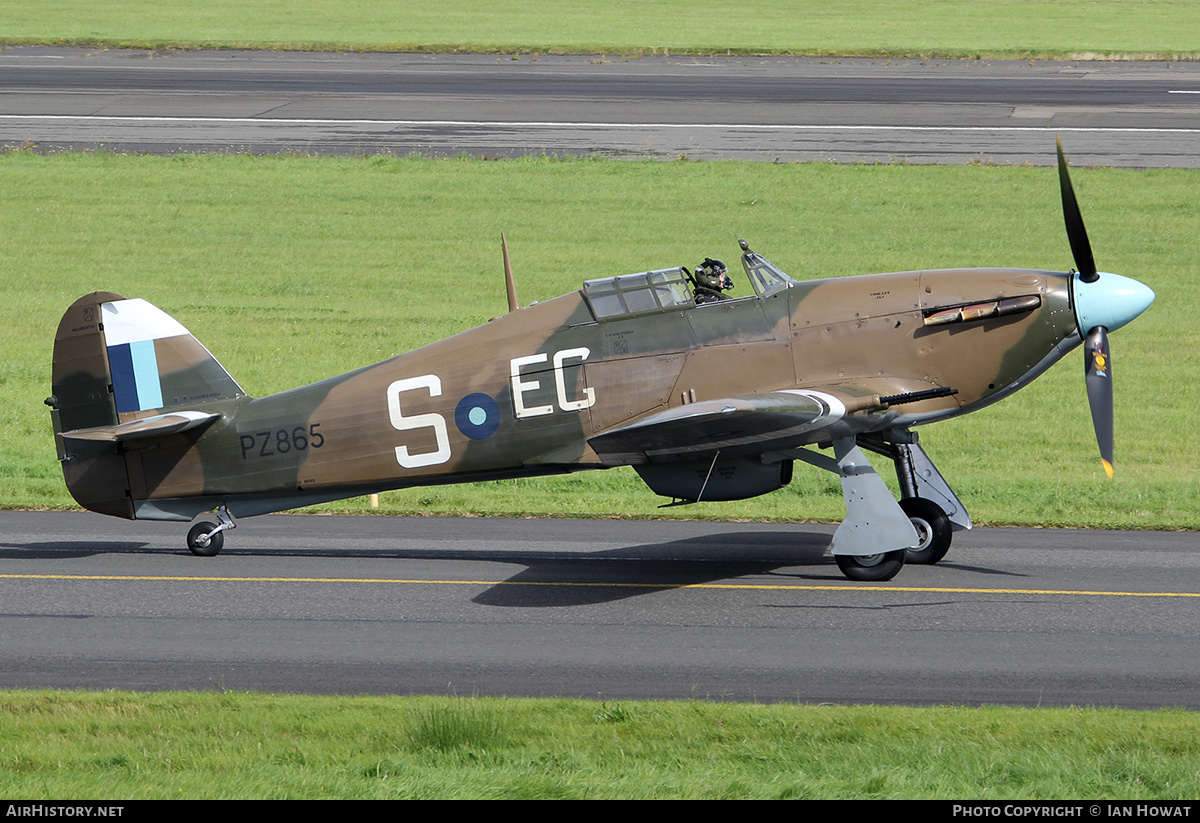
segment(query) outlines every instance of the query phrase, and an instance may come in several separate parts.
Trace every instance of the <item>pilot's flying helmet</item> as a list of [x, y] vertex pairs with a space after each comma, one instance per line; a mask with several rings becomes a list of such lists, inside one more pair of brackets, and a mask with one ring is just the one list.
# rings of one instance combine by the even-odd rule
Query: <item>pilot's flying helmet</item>
[[706, 257], [702, 263], [696, 267], [696, 277], [699, 284], [705, 287], [716, 290], [733, 289], [733, 283], [727, 275], [727, 268], [722, 261]]

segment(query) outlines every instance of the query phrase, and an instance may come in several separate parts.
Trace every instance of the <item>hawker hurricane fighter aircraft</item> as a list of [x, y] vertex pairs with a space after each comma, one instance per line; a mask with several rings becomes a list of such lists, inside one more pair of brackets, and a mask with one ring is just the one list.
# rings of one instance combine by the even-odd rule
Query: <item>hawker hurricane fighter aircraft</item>
[[[733, 500], [759, 495], [788, 485], [796, 460], [839, 475], [848, 511], [830, 546], [843, 573], [856, 580], [889, 580], [905, 562], [935, 563], [945, 555], [953, 531], [972, 527], [966, 510], [919, 444], [914, 428], [983, 408], [1017, 391], [1082, 342], [1089, 399], [1104, 466], [1111, 476], [1113, 411], [1108, 333], [1133, 320], [1153, 302], [1154, 292], [1130, 278], [1097, 271], [1060, 147], [1059, 174], [1068, 237], [1078, 272], [996, 269], [917, 271], [797, 282], [741, 241], [741, 262], [752, 293], [732, 297], [723, 264], [709, 258], [694, 272], [678, 267], [587, 280], [573, 293], [518, 310], [506, 256], [510, 312], [493, 321], [386, 361], [276, 395], [253, 399], [179, 322], [145, 301], [102, 291], [81, 298], [66, 311], [56, 336], [50, 404], [59, 456], [71, 495], [89, 510], [132, 519], [189, 521], [214, 510], [216, 519], [193, 524], [186, 543], [195, 554], [215, 556], [238, 518], [398, 488], [632, 466], [654, 493], [683, 502]], [[897, 503], [865, 456], [864, 449], [894, 461], [902, 497]]]

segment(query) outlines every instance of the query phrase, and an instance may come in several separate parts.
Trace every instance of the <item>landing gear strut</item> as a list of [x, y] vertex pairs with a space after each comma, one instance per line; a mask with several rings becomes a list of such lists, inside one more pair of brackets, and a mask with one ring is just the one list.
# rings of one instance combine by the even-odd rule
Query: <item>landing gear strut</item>
[[919, 543], [907, 551], [907, 562], [920, 564], [935, 564], [943, 558], [950, 547], [954, 531], [972, 529], [971, 519], [962, 504], [919, 444], [916, 433], [905, 430], [894, 430], [879, 438], [864, 438], [860, 441], [866, 448], [893, 460], [901, 492], [900, 507], [909, 518], [917, 532]]
[[[853, 580], [878, 581], [891, 579], [906, 562], [933, 565], [946, 555], [954, 531], [972, 529], [972, 522], [963, 505], [919, 444], [917, 435], [903, 428], [874, 434], [847, 437], [832, 441], [836, 460], [804, 448], [785, 450], [772, 455], [780, 459], [797, 459], [840, 476], [847, 515], [835, 532], [830, 548], [842, 573]], [[901, 492], [899, 504], [858, 446], [893, 460]]]

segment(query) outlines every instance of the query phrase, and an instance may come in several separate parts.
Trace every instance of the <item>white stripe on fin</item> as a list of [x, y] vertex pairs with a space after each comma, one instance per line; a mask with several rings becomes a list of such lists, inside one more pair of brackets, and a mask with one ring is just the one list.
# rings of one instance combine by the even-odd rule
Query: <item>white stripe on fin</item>
[[189, 334], [188, 330], [176, 320], [155, 306], [141, 298], [102, 303], [102, 319], [106, 344], [110, 346], [161, 339]]

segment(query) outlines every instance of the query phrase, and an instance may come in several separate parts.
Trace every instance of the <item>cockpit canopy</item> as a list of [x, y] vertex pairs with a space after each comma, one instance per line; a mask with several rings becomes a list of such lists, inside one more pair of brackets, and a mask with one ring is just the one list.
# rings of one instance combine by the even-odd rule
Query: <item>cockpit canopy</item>
[[[583, 294], [596, 320], [602, 321], [674, 310], [695, 309], [694, 286], [685, 268], [671, 268], [589, 280], [583, 283]], [[760, 299], [790, 286], [795, 281], [764, 258], [748, 250], [741, 257], [743, 267], [755, 295], [735, 299]]]

